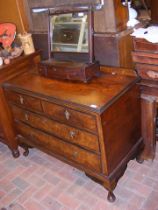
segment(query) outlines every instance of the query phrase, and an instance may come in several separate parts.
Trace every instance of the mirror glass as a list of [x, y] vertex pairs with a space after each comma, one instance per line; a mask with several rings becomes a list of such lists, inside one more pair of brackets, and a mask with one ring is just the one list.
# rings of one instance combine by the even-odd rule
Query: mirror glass
[[50, 23], [51, 43], [51, 51], [56, 52], [73, 52], [84, 53], [88, 53], [89, 49], [88, 44], [88, 14], [85, 12], [75, 12], [71, 13], [68, 13], [50, 16]]

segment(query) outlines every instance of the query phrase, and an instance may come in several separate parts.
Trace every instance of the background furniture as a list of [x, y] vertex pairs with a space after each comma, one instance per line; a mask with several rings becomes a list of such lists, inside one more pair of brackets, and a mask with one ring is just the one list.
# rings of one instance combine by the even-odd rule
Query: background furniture
[[151, 15], [152, 23], [157, 24], [158, 24], [158, 13], [157, 9], [158, 7], [158, 1], [156, 0], [151, 0]]
[[[132, 29], [127, 29], [126, 25], [128, 20], [128, 9], [122, 5], [121, 0], [104, 0], [104, 6], [101, 11], [96, 11], [94, 15], [95, 48], [95, 54], [96, 60], [99, 60], [101, 64], [105, 65], [121, 67], [126, 67], [128, 68], [133, 67], [131, 52], [133, 49], [132, 40], [130, 36]], [[0, 22], [14, 22], [17, 26], [18, 32], [30, 31], [33, 35], [34, 42], [36, 49], [43, 49], [43, 58], [48, 58], [48, 29], [47, 12], [35, 13], [30, 12], [32, 9], [38, 7], [51, 7], [67, 5], [74, 5], [74, 3], [81, 3], [81, 1], [71, 0], [61, 1], [53, 0], [47, 0], [43, 1], [37, 0], [1, 0], [0, 3], [1, 12], [0, 15]], [[153, 22], [157, 24], [157, 0], [151, 0], [151, 14]], [[82, 4], [97, 4], [100, 0], [82, 0]], [[150, 8], [150, 1], [146, 1]], [[5, 12], [6, 8], [8, 12]]]
[[123, 174], [130, 159], [136, 157], [140, 151], [142, 144], [140, 114], [140, 93], [139, 88], [136, 84], [139, 80], [131, 70], [128, 75], [125, 69], [108, 68], [102, 67], [102, 73], [101, 77], [93, 79], [90, 83], [86, 84], [82, 83], [75, 83], [48, 79], [40, 76], [36, 73], [27, 72], [5, 83], [4, 86], [5, 94], [13, 114], [14, 122], [17, 133], [17, 138], [20, 143], [36, 147], [50, 154], [63, 161], [84, 171], [89, 176], [96, 180], [100, 183], [109, 191], [108, 196], [108, 200], [112, 202], [116, 199], [113, 192], [118, 180]]
[[[133, 50], [132, 40], [130, 36], [132, 29], [128, 29], [126, 26], [128, 19], [128, 11], [127, 7], [123, 6], [120, 0], [104, 0], [104, 5], [102, 9], [94, 13], [94, 35], [95, 33], [94, 42], [95, 56], [98, 61], [103, 65], [122, 67], [129, 68], [133, 67], [133, 64], [131, 54], [132, 48]], [[71, 0], [62, 1], [50, 0], [41, 1], [37, 0], [1, 0], [0, 3], [1, 12], [0, 17], [0, 22], [14, 22], [17, 26], [17, 30], [22, 33], [26, 31], [33, 33], [34, 42], [36, 49], [42, 49], [43, 51], [42, 57], [45, 59], [48, 58], [48, 15], [46, 11], [38, 13], [33, 13], [32, 10], [33, 8], [42, 7], [52, 7], [68, 5], [72, 6], [77, 3], [81, 4], [81, 1]], [[100, 0], [82, 0], [82, 4], [86, 5], [89, 4], [97, 4]], [[8, 12], [5, 11], [7, 7]]]
[[[101, 10], [94, 12], [94, 50], [95, 58], [103, 65], [115, 66], [120, 67], [128, 67], [128, 68], [133, 66], [131, 54], [132, 46], [132, 40], [130, 36], [132, 29], [127, 29], [126, 25], [128, 20], [128, 11], [127, 7], [123, 6], [120, 0], [105, 0], [103, 8]], [[33, 35], [35, 47], [39, 49], [43, 49], [43, 57], [44, 59], [48, 58], [48, 16], [47, 11], [39, 12], [33, 12], [33, 8], [44, 7], [50, 8], [58, 6], [64, 8], [65, 5], [69, 5], [73, 6], [79, 3], [80, 5], [84, 4], [88, 5], [88, 2], [94, 5], [97, 1], [96, 0], [82, 1], [75, 1], [71, 0], [63, 1], [53, 1], [48, 0], [42, 1], [36, 1], [29, 0], [25, 1], [26, 5], [26, 9], [29, 22], [29, 29]]]
[[0, 91], [0, 141], [1, 141], [6, 144], [7, 144], [10, 149], [11, 150], [14, 157], [18, 157], [19, 155], [19, 153], [17, 147], [17, 142], [15, 132], [13, 128], [13, 124], [12, 119], [4, 94], [2, 87], [2, 84], [6, 81], [21, 74], [26, 71], [27, 71], [34, 66], [37, 61], [39, 61], [39, 53], [34, 53], [34, 54], [27, 56], [22, 56], [11, 61], [11, 63], [7, 65], [0, 66], [0, 86], [1, 84]]
[[156, 121], [157, 113], [158, 91], [158, 44], [154, 44], [147, 41], [143, 39], [135, 38], [133, 39], [134, 43], [134, 47], [135, 51], [132, 53], [133, 57], [133, 61], [136, 63], [135, 67], [138, 73], [141, 77], [142, 79], [140, 83], [141, 93], [141, 97], [142, 127], [142, 135], [144, 140], [145, 146], [144, 150], [141, 156], [143, 160], [144, 159], [154, 159], [155, 155], [156, 139]]

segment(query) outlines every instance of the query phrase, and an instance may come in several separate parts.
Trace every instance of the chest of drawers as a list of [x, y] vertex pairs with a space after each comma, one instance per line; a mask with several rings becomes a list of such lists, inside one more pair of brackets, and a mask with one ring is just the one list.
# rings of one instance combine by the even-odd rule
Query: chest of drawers
[[96, 179], [109, 191], [108, 198], [111, 202], [115, 200], [113, 192], [119, 178], [124, 172], [128, 162], [132, 158], [136, 157], [142, 144], [140, 121], [140, 105], [139, 88], [136, 84], [138, 78], [131, 76], [124, 76], [108, 73], [102, 73], [102, 77], [94, 79], [91, 83], [86, 84], [52, 80], [40, 76], [34, 73], [26, 73], [4, 84], [5, 95], [10, 106], [13, 118], [19, 144], [24, 143], [38, 148], [73, 166], [85, 171], [86, 174]]

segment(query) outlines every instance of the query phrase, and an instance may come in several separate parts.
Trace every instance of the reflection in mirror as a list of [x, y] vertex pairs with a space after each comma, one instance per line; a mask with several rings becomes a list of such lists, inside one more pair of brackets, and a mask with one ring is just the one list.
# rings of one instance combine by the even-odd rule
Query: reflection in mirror
[[88, 53], [89, 49], [88, 42], [89, 42], [88, 37], [88, 14], [85, 12], [75, 12], [71, 13], [68, 13], [50, 16], [50, 31], [52, 35], [51, 42], [51, 51], [56, 52], [73, 52], [84, 53]]

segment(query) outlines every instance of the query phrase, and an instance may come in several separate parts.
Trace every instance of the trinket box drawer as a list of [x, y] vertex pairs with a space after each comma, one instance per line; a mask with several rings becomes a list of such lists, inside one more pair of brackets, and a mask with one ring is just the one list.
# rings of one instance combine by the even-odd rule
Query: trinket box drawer
[[53, 65], [46, 67], [45, 65], [39, 64], [39, 69], [38, 69], [41, 76], [43, 76], [51, 78], [62, 79], [60, 78], [71, 80], [79, 80], [80, 75], [81, 77], [82, 72], [84, 73], [84, 71], [82, 71], [81, 70], [77, 68], [74, 71], [74, 68], [66, 68], [63, 66]]
[[64, 159], [70, 161], [70, 162], [78, 164], [79, 166], [80, 167], [92, 170], [97, 172], [101, 172], [101, 169], [100, 156], [86, 150], [80, 148], [72, 144], [67, 143], [55, 137], [33, 128], [27, 125], [22, 123], [16, 122], [15, 125], [19, 135], [21, 135], [17, 137], [23, 137], [27, 140], [24, 141], [33, 146], [36, 145], [40, 148], [54, 154], [55, 155], [60, 156], [61, 159]]
[[16, 106], [12, 105], [11, 107], [13, 115], [14, 115], [14, 119], [21, 121], [35, 128], [42, 130], [43, 132], [47, 132], [47, 133], [58, 137], [67, 141], [71, 143], [76, 144], [91, 151], [95, 151], [95, 152], [99, 153], [99, 148], [98, 137], [95, 135], [88, 132], [77, 129], [58, 122], [51, 119], [47, 118], [44, 116], [27, 111]]
[[42, 101], [42, 105], [43, 109], [46, 114], [54, 119], [67, 124], [70, 125], [74, 126], [75, 124], [75, 127], [89, 131], [95, 133], [97, 133], [97, 129], [95, 116], [86, 114], [87, 113], [80, 112], [66, 107], [51, 103], [50, 102]]
[[6, 98], [7, 96], [8, 101], [15, 104], [20, 105], [23, 107], [27, 108], [26, 109], [39, 111], [42, 112], [42, 110], [41, 101], [37, 98], [36, 98], [23, 94], [9, 90], [5, 90]]
[[48, 60], [49, 61], [42, 61], [38, 66], [38, 70], [40, 75], [43, 76], [50, 78], [60, 79], [67, 80], [78, 81], [86, 83], [94, 77], [96, 77], [100, 75], [100, 67], [98, 62], [89, 63], [75, 62], [60, 62]]

